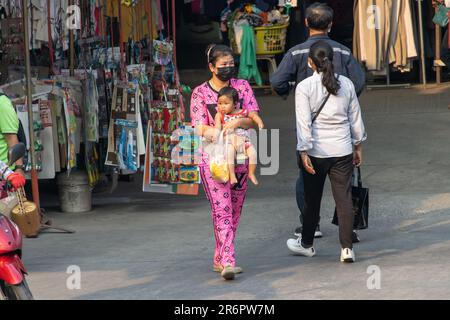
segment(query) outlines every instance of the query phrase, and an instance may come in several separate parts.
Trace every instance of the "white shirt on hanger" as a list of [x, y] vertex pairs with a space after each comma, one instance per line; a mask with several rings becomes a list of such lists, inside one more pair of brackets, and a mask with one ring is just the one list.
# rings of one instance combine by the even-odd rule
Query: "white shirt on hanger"
[[337, 95], [330, 95], [329, 99], [313, 124], [311, 124], [313, 116], [319, 109], [328, 94], [327, 90], [322, 83], [322, 74], [315, 72], [314, 75], [301, 82], [297, 85], [295, 97], [296, 111], [297, 135], [297, 150], [302, 151], [307, 151], [310, 156], [321, 158], [340, 157], [350, 155], [353, 151], [353, 146], [365, 141], [367, 137], [361, 113], [360, 105], [355, 90], [354, 86], [350, 79], [344, 76], [339, 76], [339, 79], [341, 87]]

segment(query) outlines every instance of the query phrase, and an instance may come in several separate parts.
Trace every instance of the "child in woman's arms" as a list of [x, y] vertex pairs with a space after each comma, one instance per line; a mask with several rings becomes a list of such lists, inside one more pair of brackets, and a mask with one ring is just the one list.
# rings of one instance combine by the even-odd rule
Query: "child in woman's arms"
[[[228, 123], [237, 119], [248, 118], [252, 119], [257, 124], [260, 129], [264, 129], [264, 124], [257, 112], [248, 112], [248, 110], [239, 110], [235, 107], [239, 102], [239, 96], [236, 89], [230, 87], [226, 87], [221, 89], [218, 95], [218, 102], [217, 107], [218, 111], [215, 117], [215, 128], [221, 131], [226, 125]], [[236, 128], [232, 134], [227, 133], [230, 144], [234, 147], [228, 149], [227, 159], [230, 173], [230, 183], [234, 184], [238, 182], [235, 174], [234, 165], [235, 159], [237, 154], [243, 154], [249, 158], [249, 171], [248, 175], [250, 180], [256, 185], [259, 185], [255, 175], [257, 162], [257, 153], [255, 147], [251, 144], [249, 131], [241, 128]]]

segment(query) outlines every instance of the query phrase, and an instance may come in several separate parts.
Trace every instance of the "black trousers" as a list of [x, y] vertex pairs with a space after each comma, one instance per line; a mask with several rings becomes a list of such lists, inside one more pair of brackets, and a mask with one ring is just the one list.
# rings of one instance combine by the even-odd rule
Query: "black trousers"
[[305, 206], [303, 220], [302, 243], [306, 246], [312, 246], [314, 239], [314, 233], [320, 218], [320, 208], [325, 180], [328, 174], [331, 182], [332, 192], [336, 205], [339, 222], [339, 237], [342, 248], [352, 248], [352, 237], [354, 214], [353, 215], [352, 193], [353, 154], [347, 156], [335, 158], [320, 158], [310, 157], [311, 161], [316, 173], [315, 175], [310, 174], [302, 169], [305, 189]]

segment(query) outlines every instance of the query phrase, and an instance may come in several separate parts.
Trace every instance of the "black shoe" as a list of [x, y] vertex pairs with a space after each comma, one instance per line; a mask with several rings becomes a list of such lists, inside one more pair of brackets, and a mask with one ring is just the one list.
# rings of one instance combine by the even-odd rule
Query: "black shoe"
[[359, 243], [360, 241], [360, 239], [358, 235], [355, 230], [353, 230], [352, 235], [352, 243]]
[[[320, 226], [318, 225], [315, 232], [314, 237], [316, 238], [320, 238], [324, 236], [320, 230]], [[302, 227], [300, 226], [295, 229], [294, 234], [296, 237], [300, 237], [302, 234]]]

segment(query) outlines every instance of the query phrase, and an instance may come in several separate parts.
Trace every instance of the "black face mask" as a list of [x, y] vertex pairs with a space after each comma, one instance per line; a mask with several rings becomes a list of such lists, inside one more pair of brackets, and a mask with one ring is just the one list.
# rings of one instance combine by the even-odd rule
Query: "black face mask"
[[235, 67], [233, 66], [231, 67], [224, 67], [218, 68], [217, 78], [222, 81], [229, 81], [235, 74]]

